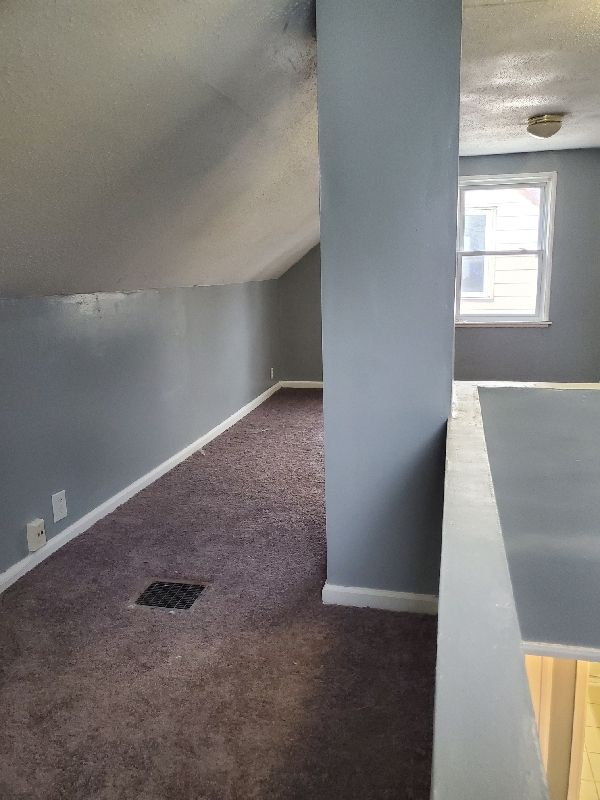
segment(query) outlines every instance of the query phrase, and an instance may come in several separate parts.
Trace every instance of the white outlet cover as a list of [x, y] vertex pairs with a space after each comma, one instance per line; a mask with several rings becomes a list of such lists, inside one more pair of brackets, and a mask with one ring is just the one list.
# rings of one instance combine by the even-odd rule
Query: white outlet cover
[[34, 552], [44, 545], [46, 544], [46, 537], [44, 520], [38, 518], [27, 524], [27, 538], [28, 548], [30, 552]]
[[55, 523], [67, 517], [67, 503], [65, 489], [52, 495], [52, 499], [53, 517]]

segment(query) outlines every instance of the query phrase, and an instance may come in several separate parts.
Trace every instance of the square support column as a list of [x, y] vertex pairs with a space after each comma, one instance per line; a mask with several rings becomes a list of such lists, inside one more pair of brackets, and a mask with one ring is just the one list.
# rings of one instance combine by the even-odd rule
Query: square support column
[[319, 123], [321, 178], [321, 234], [328, 585], [437, 595], [439, 567], [446, 423], [450, 409], [453, 361], [456, 206], [458, 175], [459, 85], [461, 0], [317, 0]]

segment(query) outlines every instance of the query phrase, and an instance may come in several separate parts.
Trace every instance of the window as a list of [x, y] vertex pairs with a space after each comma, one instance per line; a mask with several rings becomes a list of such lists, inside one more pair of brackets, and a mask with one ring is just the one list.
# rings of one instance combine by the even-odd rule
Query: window
[[556, 177], [555, 172], [526, 175], [506, 175], [483, 177], [465, 177], [460, 179], [459, 198], [457, 263], [457, 322], [500, 323], [548, 322], [553, 212]]

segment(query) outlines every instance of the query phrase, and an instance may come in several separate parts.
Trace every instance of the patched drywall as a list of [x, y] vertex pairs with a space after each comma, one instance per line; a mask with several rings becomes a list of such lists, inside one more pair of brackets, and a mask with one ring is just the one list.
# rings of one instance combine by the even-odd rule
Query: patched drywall
[[[2, 512], [0, 523], [0, 572], [27, 555], [26, 523], [39, 516], [45, 519], [48, 536], [53, 536], [207, 432], [272, 385], [269, 369], [276, 364], [278, 311], [277, 280], [237, 285], [46, 298], [0, 299], [0, 443], [0, 492]], [[57, 525], [52, 522], [51, 493], [66, 489], [69, 516]]]
[[0, 295], [61, 294], [258, 281], [281, 274], [318, 241], [318, 169], [317, 164], [314, 11], [313, 0], [214, 0], [78, 3], [73, 0], [33, 0], [27, 3], [2, 3], [0, 9], [0, 103], [4, 122], [0, 146], [0, 183], [3, 195], [0, 222]]

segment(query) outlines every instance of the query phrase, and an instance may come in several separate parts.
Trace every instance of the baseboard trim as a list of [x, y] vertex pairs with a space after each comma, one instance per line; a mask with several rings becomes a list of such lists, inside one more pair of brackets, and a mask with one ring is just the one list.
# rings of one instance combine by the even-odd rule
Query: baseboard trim
[[304, 388], [323, 388], [323, 381], [303, 381], [283, 380], [279, 382], [279, 388], [295, 388], [299, 389]]
[[0, 593], [5, 590], [32, 569], [70, 541], [86, 531], [100, 520], [183, 461], [202, 448], [255, 409], [281, 388], [281, 383], [278, 382], [205, 434], [105, 501], [59, 533], [51, 537], [41, 549], [30, 554], [0, 574]]
[[365, 607], [383, 610], [437, 615], [438, 601], [437, 596], [351, 586], [334, 585], [326, 582], [322, 591], [322, 602], [327, 605], [337, 605], [364, 608]]

